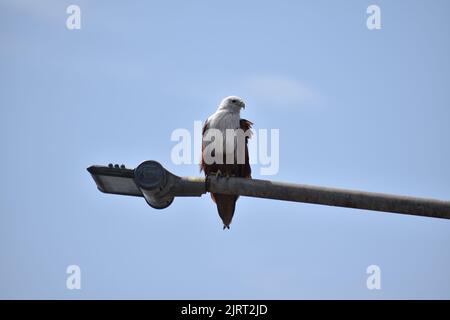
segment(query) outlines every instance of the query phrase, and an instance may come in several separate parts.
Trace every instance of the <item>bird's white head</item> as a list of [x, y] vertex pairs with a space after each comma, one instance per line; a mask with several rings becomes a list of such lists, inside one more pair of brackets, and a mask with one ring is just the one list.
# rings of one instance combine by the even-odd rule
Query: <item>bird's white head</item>
[[239, 113], [242, 108], [245, 108], [245, 104], [243, 100], [240, 98], [236, 96], [230, 96], [223, 99], [219, 106], [219, 110], [225, 110], [231, 112], [235, 112]]

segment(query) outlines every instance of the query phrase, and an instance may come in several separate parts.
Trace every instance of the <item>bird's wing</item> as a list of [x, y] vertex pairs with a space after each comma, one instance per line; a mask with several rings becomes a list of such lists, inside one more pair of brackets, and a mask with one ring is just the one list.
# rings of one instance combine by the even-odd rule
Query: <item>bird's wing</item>
[[251, 129], [253, 124], [251, 121], [244, 119], [240, 119], [240, 128], [245, 132], [247, 132], [247, 130], [250, 130], [250, 135], [245, 137], [245, 163], [241, 165], [239, 165], [240, 167], [240, 176], [246, 178], [251, 178], [251, 169], [249, 161], [248, 142], [248, 140], [251, 136]]

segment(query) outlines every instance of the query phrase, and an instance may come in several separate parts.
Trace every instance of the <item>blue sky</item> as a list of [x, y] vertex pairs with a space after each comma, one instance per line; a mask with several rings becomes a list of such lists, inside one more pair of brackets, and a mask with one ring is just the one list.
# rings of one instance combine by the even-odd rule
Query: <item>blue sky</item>
[[[164, 211], [154, 211], [141, 199], [100, 194], [85, 169], [92, 164], [123, 163], [132, 168], [148, 158], [158, 161], [178, 175], [199, 175], [197, 165], [175, 165], [170, 160], [172, 130], [179, 128], [192, 129], [194, 121], [207, 119], [223, 97], [233, 94], [241, 96], [248, 104], [242, 116], [253, 121], [256, 129], [280, 128], [280, 170], [276, 176], [260, 177], [256, 167], [254, 177], [318, 185], [446, 199], [450, 200], [450, 59], [448, 1], [188, 1], [44, 1], [0, 0], [0, 133], [2, 178], [0, 184], [0, 298], [104, 298], [197, 299], [402, 298], [450, 298], [450, 221], [341, 208], [240, 197], [231, 230], [225, 233], [210, 197], [178, 199]], [[366, 8], [373, 3], [381, 7], [382, 30], [369, 31], [366, 26]], [[366, 289], [366, 268], [374, 263], [382, 268], [381, 290]], [[80, 5], [82, 30], [68, 30], [65, 24], [69, 4]], [[67, 265], [80, 265], [82, 290], [66, 289]]]

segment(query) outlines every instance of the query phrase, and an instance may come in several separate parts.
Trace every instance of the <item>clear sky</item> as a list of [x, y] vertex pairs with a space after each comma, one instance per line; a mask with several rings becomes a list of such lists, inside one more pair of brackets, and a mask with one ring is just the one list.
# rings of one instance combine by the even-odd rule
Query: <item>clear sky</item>
[[[280, 129], [280, 171], [274, 176], [260, 176], [256, 165], [254, 177], [284, 181], [450, 200], [450, 1], [443, 1], [157, 1], [46, 1], [0, 0], [0, 133], [2, 179], [0, 185], [0, 298], [164, 298], [221, 299], [262, 298], [266, 299], [331, 298], [450, 298], [450, 221], [360, 210], [240, 197], [231, 230], [225, 232], [210, 197], [177, 199], [164, 211], [152, 210], [143, 199], [101, 194], [85, 169], [92, 164], [124, 163], [131, 168], [148, 159], [157, 160], [177, 175], [199, 175], [198, 165], [175, 165], [171, 160], [171, 133], [178, 128], [193, 129], [194, 121], [206, 119], [225, 95], [240, 95], [248, 104], [242, 115], [255, 123], [255, 129]], [[81, 7], [81, 30], [66, 29], [66, 8], [72, 3]], [[366, 8], [372, 3], [381, 7], [381, 30], [366, 29]], [[66, 266], [75, 264], [81, 267], [81, 290], [66, 289]], [[366, 289], [366, 268], [373, 263], [381, 268], [381, 290]]]

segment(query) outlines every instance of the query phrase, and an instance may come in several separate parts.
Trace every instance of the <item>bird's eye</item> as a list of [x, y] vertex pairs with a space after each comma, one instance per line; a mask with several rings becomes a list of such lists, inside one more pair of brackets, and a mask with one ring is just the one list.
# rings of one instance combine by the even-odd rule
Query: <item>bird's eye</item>
[[236, 103], [237, 101], [238, 100], [235, 99], [231, 100], [232, 103]]

